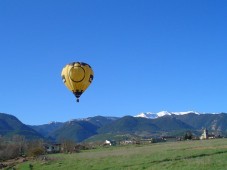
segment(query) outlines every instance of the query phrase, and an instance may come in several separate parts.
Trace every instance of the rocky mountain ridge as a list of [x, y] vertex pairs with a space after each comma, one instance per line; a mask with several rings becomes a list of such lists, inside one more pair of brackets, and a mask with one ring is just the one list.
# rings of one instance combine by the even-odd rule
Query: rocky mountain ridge
[[53, 122], [48, 124], [32, 126], [25, 125], [21, 122], [14, 116], [0, 113], [0, 136], [9, 136], [15, 134], [23, 135], [30, 138], [32, 133], [36, 137], [42, 137], [54, 141], [59, 141], [63, 139], [68, 139], [73, 140], [77, 142], [81, 142], [93, 138], [100, 139], [100, 135], [101, 137], [110, 136], [107, 138], [111, 138], [114, 136], [120, 136], [127, 135], [143, 137], [161, 136], [164, 135], [178, 136], [181, 135], [187, 131], [191, 131], [196, 135], [200, 135], [204, 128], [205, 128], [214, 133], [223, 135], [227, 136], [227, 113], [211, 114], [203, 114], [195, 112], [163, 112], [156, 114], [145, 114], [150, 116], [146, 117], [142, 114], [135, 116], [113, 117], [96, 116], [83, 119], [76, 119], [65, 122]]

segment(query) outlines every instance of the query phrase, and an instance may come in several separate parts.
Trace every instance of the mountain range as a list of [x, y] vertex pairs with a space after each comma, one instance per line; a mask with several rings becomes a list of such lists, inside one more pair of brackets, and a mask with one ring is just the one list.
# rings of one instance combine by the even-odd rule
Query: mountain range
[[15, 116], [3, 113], [0, 113], [0, 136], [4, 136], [9, 137], [15, 135], [19, 135], [26, 136], [27, 139], [33, 139], [42, 138], [42, 135], [32, 128], [24, 124], [15, 117]]
[[25, 125], [12, 115], [0, 113], [0, 135], [5, 136], [11, 136], [14, 134], [24, 135], [27, 139], [36, 138], [42, 138], [47, 139], [53, 141], [60, 141], [64, 139], [69, 139], [78, 142], [96, 140], [106, 139], [107, 138], [112, 139], [116, 139], [128, 137], [148, 137], [168, 135], [175, 136], [183, 135], [187, 131], [191, 131], [195, 135], [200, 135], [205, 127], [207, 129], [212, 133], [219, 134], [226, 136], [227, 134], [227, 113], [211, 114], [202, 114], [195, 112], [191, 111], [187, 112], [170, 112], [164, 111], [157, 113], [141, 113], [135, 116], [113, 117], [107, 117], [99, 116], [91, 117], [83, 119], [78, 119], [72, 120], [65, 122], [52, 122], [48, 124], [32, 126], [33, 125]]

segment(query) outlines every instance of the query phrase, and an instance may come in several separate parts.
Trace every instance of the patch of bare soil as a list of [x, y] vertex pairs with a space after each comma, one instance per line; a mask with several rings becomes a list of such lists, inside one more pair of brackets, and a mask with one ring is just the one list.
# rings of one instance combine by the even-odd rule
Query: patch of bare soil
[[2, 162], [0, 162], [0, 169], [1, 169], [8, 167], [12, 167], [12, 168], [18, 164], [21, 163], [28, 161], [28, 159], [24, 157], [17, 157], [19, 158], [12, 159]]

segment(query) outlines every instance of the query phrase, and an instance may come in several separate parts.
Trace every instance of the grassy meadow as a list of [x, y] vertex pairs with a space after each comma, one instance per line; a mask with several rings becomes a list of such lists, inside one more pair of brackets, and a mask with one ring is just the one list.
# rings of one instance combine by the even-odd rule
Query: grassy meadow
[[[78, 170], [122, 170], [120, 169], [135, 170], [145, 169], [152, 170], [166, 170], [164, 169], [173, 170], [227, 170], [227, 139], [213, 139], [211, 140], [181, 141], [177, 142], [155, 143], [156, 144], [139, 145], [117, 146], [104, 148], [100, 148], [87, 151], [83, 151], [79, 153], [67, 154], [59, 153], [61, 154], [53, 154], [47, 155], [47, 161], [40, 160], [36, 160], [30, 161], [17, 165], [15, 169], [28, 170], [32, 169], [35, 170]], [[28, 166], [32, 163], [32, 168]]]

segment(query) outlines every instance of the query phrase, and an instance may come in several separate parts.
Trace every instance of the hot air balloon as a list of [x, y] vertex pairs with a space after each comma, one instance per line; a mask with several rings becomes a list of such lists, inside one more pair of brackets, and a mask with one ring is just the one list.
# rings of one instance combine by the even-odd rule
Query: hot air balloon
[[94, 75], [93, 71], [90, 65], [83, 62], [75, 62], [68, 64], [62, 69], [61, 76], [64, 83], [67, 88], [74, 94], [77, 99], [77, 102], [79, 102], [79, 99], [82, 94], [88, 87], [92, 82]]

